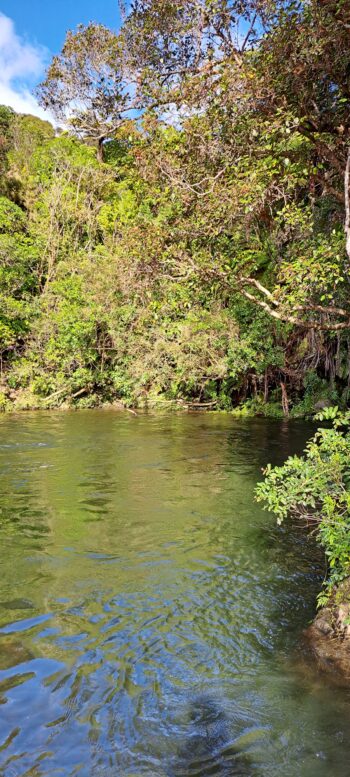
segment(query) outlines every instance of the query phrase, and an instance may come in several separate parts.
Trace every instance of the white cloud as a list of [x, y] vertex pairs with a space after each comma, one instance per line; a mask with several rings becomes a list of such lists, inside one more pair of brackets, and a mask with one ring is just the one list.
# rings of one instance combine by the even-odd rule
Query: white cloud
[[25, 113], [30, 113], [40, 117], [52, 120], [49, 114], [41, 108], [31, 91], [32, 86], [38, 82], [44, 71], [48, 53], [44, 47], [31, 45], [17, 34], [12, 20], [0, 12], [0, 104], [8, 105], [18, 112]]

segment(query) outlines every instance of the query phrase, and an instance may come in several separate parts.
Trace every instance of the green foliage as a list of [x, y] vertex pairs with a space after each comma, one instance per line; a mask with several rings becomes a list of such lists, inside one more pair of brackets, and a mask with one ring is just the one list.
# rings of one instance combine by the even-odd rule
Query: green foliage
[[265, 402], [263, 396], [247, 399], [232, 411], [232, 414], [237, 417], [249, 417], [260, 416], [268, 418], [280, 419], [283, 418], [283, 410], [280, 402], [274, 401]]
[[332, 420], [332, 428], [320, 428], [308, 443], [303, 456], [289, 457], [281, 468], [268, 465], [264, 473], [265, 479], [256, 487], [256, 500], [264, 503], [265, 507], [276, 515], [279, 524], [289, 515], [295, 518], [316, 526], [318, 540], [324, 549], [328, 563], [329, 573], [324, 592], [321, 596], [320, 603], [324, 603], [332, 588], [349, 574], [350, 564], [350, 436], [349, 428], [350, 413], [341, 414], [336, 406], [325, 410], [318, 416], [319, 420]]
[[8, 153], [11, 147], [13, 140], [13, 131], [14, 113], [10, 107], [0, 105], [0, 195], [9, 194], [10, 185], [7, 176], [9, 166], [8, 159]]
[[[209, 218], [217, 218], [217, 200], [207, 215], [197, 197], [186, 203], [182, 194], [154, 171], [154, 154], [171, 154], [172, 164], [187, 151], [189, 139], [181, 130], [151, 126], [152, 141], [129, 123], [109, 150], [109, 163], [99, 164], [93, 149], [64, 134], [52, 139], [44, 126], [42, 143], [33, 141], [23, 172], [23, 188], [26, 210], [4, 196], [0, 200], [0, 254], [3, 258], [1, 335], [3, 359], [8, 363], [7, 380], [10, 392], [25, 393], [25, 404], [38, 401], [49, 407], [69, 401], [90, 404], [121, 398], [126, 404], [138, 404], [157, 399], [196, 401], [227, 409], [244, 402], [240, 412], [278, 417], [282, 414], [280, 382], [288, 357], [308, 365], [310, 345], [304, 335], [296, 338], [289, 357], [290, 326], [273, 322], [269, 315], [221, 284], [220, 274], [223, 270], [229, 278], [247, 255], [267, 278], [271, 271], [272, 233], [264, 232], [253, 253], [242, 240], [238, 223], [234, 254], [232, 239], [220, 231], [208, 237]], [[309, 412], [320, 395], [319, 384], [328, 386], [326, 378], [305, 379], [300, 391], [295, 391], [294, 403], [304, 394], [303, 404], [296, 405], [297, 414]], [[289, 223], [300, 224], [301, 215], [289, 209]], [[229, 217], [225, 205], [219, 219]], [[21, 135], [22, 147], [30, 146]], [[254, 194], [245, 188], [244, 198]], [[280, 229], [278, 217], [273, 230]]]
[[[312, 419], [315, 415], [315, 411], [318, 407], [322, 407], [326, 408], [328, 404], [332, 404], [338, 401], [338, 397], [336, 389], [324, 378], [319, 377], [316, 372], [312, 370], [308, 370], [305, 375], [303, 381], [304, 394], [301, 400], [295, 404], [290, 413], [292, 418], [304, 417]], [[330, 406], [329, 410], [333, 410]]]
[[5, 412], [8, 407], [8, 402], [5, 393], [2, 391], [0, 391], [0, 412]]
[[26, 227], [26, 220], [25, 213], [14, 203], [6, 197], [0, 195], [0, 234], [13, 234], [25, 231]]
[[93, 23], [68, 33], [61, 53], [54, 57], [40, 90], [41, 101], [64, 120], [65, 131], [56, 132], [49, 123], [0, 107], [0, 371], [7, 401], [48, 406], [72, 403], [97, 403], [119, 399], [131, 405], [162, 401], [189, 402], [249, 414], [305, 416], [330, 403], [346, 406], [349, 398], [350, 332], [349, 284], [350, 226], [347, 246], [344, 237], [344, 176], [350, 127], [350, 105], [347, 98], [349, 65], [346, 4], [258, 0], [182, 0], [172, 5], [166, 0], [141, 0], [131, 5], [119, 33]]

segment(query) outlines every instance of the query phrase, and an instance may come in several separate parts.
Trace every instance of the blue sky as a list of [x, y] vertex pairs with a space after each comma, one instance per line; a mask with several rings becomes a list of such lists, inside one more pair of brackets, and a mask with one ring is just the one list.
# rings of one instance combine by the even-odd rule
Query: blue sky
[[67, 29], [74, 29], [80, 22], [87, 23], [91, 20], [101, 22], [111, 27], [117, 28], [120, 20], [117, 0], [54, 0], [0, 0], [0, 103], [8, 105], [21, 112], [29, 112], [44, 117], [43, 112], [32, 93], [33, 88], [41, 79], [52, 54], [59, 51], [63, 43]]
[[92, 20], [101, 22], [109, 26], [117, 27], [119, 21], [118, 0], [56, 0], [52, 2], [48, 0], [0, 0], [0, 11], [14, 21], [17, 33], [47, 47], [54, 52], [59, 50], [62, 45], [67, 29], [74, 28], [81, 22], [86, 23]]

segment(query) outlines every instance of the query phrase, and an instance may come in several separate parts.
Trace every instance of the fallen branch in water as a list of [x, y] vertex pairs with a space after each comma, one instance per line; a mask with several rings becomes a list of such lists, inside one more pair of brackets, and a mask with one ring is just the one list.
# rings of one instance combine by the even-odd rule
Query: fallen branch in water
[[198, 407], [199, 408], [209, 407], [217, 405], [217, 400], [212, 400], [214, 401], [206, 402], [185, 402], [186, 406], [194, 408]]

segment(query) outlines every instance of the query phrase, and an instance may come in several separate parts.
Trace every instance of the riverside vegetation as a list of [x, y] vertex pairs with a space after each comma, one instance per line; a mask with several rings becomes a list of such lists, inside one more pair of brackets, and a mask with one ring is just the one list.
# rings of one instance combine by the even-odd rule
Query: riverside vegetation
[[318, 597], [319, 605], [325, 605], [334, 591], [349, 574], [350, 556], [350, 412], [340, 413], [337, 407], [332, 407], [320, 414], [319, 420], [332, 420], [332, 428], [321, 428], [307, 444], [304, 456], [289, 457], [281, 468], [268, 465], [265, 471], [265, 480], [257, 485], [256, 494], [257, 501], [264, 502], [270, 511], [276, 514], [279, 525], [289, 515], [315, 528], [319, 542], [325, 551], [329, 572], [322, 591]]
[[[0, 353], [2, 409], [94, 405], [118, 400], [128, 406], [174, 402], [274, 416], [304, 416], [330, 404], [346, 411], [350, 386], [350, 109], [350, 10], [348, 0], [251, 0], [135, 0], [124, 11], [124, 22], [118, 33], [94, 22], [68, 34], [61, 53], [55, 56], [38, 91], [42, 105], [52, 111], [64, 132], [34, 117], [18, 115], [3, 106], [0, 116], [0, 266], [1, 282]], [[321, 512], [320, 534], [335, 573], [343, 574], [348, 562], [348, 480], [348, 436], [336, 429], [321, 432], [309, 445], [305, 460], [290, 459], [281, 470], [270, 470], [258, 493], [282, 518], [286, 512]]]
[[321, 609], [312, 623], [304, 633], [322, 670], [340, 675], [342, 682], [350, 683], [350, 653], [349, 649], [350, 627], [350, 411], [340, 413], [336, 406], [328, 409], [319, 415], [319, 419], [333, 422], [331, 428], [320, 428], [308, 443], [303, 456], [289, 456], [282, 467], [266, 467], [265, 480], [256, 487], [256, 499], [265, 503], [266, 507], [277, 515], [278, 524], [288, 516], [304, 521], [307, 526], [314, 526], [318, 541], [325, 552], [327, 567], [323, 588], [318, 597], [318, 604]]

